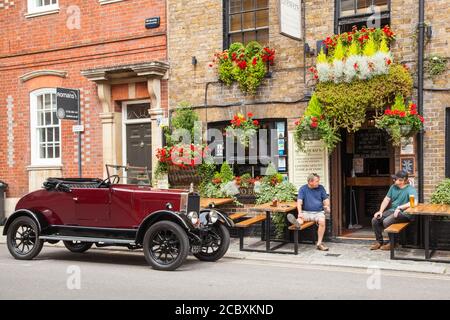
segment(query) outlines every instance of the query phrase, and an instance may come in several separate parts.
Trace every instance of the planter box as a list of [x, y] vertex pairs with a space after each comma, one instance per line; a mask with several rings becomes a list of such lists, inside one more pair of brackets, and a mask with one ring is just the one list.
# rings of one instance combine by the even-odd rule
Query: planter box
[[197, 186], [198, 186], [202, 178], [199, 176], [195, 167], [189, 167], [183, 168], [176, 166], [170, 166], [168, 172], [168, 177], [169, 183], [171, 187], [189, 187], [192, 182]]

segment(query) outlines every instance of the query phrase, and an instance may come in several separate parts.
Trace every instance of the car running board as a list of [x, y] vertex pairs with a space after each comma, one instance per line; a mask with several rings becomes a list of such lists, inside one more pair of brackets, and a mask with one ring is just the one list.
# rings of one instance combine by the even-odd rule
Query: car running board
[[40, 236], [39, 239], [44, 240], [52, 240], [71, 241], [90, 242], [95, 243], [116, 244], [124, 244], [135, 245], [135, 241], [130, 239], [120, 239], [104, 238], [82, 237], [67, 236], [53, 235], [47, 235], [43, 236]]

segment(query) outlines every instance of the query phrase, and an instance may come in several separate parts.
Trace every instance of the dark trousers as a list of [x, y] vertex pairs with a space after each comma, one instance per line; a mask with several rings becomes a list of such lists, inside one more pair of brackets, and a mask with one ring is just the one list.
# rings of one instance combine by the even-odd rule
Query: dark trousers
[[400, 212], [397, 217], [396, 219], [394, 216], [394, 210], [388, 210], [384, 212], [383, 212], [382, 216], [378, 219], [374, 217], [372, 220], [372, 227], [376, 237], [377, 242], [378, 242], [383, 245], [383, 237], [382, 233], [384, 229], [395, 223], [407, 222], [410, 221], [409, 218], [404, 215]]

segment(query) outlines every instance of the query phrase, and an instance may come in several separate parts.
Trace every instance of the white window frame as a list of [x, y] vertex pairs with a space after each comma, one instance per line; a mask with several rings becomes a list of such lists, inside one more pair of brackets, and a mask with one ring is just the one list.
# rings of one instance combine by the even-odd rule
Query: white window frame
[[41, 6], [37, 6], [36, 3], [37, 0], [27, 0], [27, 8], [28, 8], [26, 16], [34, 16], [38, 15], [54, 13], [59, 12], [59, 0], [56, 0], [56, 4], [45, 5]]
[[37, 115], [37, 102], [38, 96], [45, 94], [56, 94], [56, 88], [43, 88], [30, 92], [30, 131], [31, 153], [31, 166], [57, 166], [61, 165], [62, 147], [62, 135], [61, 120], [58, 119], [59, 131], [59, 141], [60, 147], [59, 158], [55, 158], [47, 159], [40, 158], [39, 151], [39, 143], [37, 129], [38, 120]]

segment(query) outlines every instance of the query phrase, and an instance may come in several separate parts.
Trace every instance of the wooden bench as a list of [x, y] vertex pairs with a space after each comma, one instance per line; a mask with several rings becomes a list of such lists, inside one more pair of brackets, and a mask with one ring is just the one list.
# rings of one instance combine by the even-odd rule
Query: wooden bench
[[294, 251], [297, 256], [298, 253], [298, 249], [299, 235], [300, 231], [304, 230], [314, 225], [316, 223], [312, 221], [310, 221], [302, 223], [300, 227], [301, 228], [299, 228], [294, 225], [289, 226], [288, 229], [289, 230], [294, 231]]
[[405, 222], [401, 223], [395, 223], [391, 225], [384, 230], [389, 235], [390, 243], [390, 258], [394, 260], [396, 259], [395, 254], [395, 241], [396, 235], [400, 234], [403, 231], [409, 226], [410, 222]]
[[235, 227], [239, 228], [239, 243], [240, 251], [244, 251], [244, 229], [249, 227], [256, 223], [261, 222], [266, 220], [266, 215], [258, 215], [251, 218], [247, 219], [235, 224]]
[[248, 214], [245, 212], [238, 212], [231, 214], [227, 217], [234, 221], [238, 219], [246, 216]]

